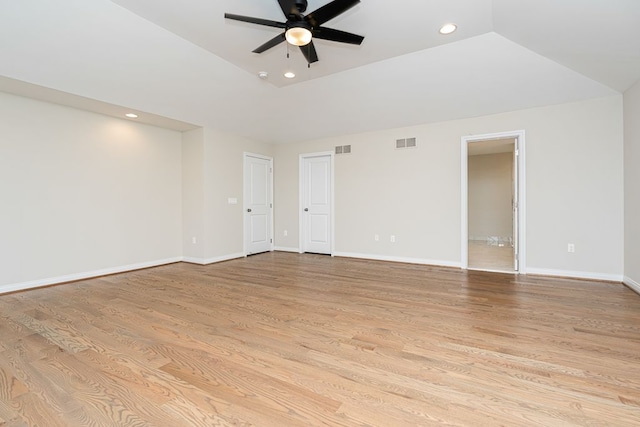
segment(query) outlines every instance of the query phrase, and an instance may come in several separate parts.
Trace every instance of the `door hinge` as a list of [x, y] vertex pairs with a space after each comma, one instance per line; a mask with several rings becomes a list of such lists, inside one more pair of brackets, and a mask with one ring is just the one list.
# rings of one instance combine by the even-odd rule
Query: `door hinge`
[[270, 243], [273, 243], [273, 239], [270, 239]]
[[515, 152], [515, 156], [519, 156], [519, 150], [516, 149]]
[[270, 204], [270, 208], [273, 208], [273, 206], [271, 202]]

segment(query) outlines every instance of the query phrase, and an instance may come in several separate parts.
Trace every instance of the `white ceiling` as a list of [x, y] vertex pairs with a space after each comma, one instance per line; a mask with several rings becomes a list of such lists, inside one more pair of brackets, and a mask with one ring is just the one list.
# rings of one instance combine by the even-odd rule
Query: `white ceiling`
[[[260, 71], [269, 71], [269, 82], [277, 86], [282, 86], [325, 76], [390, 58], [483, 34], [492, 31], [492, 0], [404, 0], [399, 14], [397, 2], [385, 0], [365, 0], [343, 14], [325, 24], [325, 26], [366, 36], [361, 47], [321, 40], [314, 40], [320, 61], [309, 68], [299, 48], [290, 47], [290, 60], [286, 59], [287, 45], [283, 43], [261, 54], [251, 53], [254, 49], [282, 32], [278, 29], [224, 19], [225, 12], [279, 21], [285, 20], [277, 0], [214, 1], [208, 0], [194, 0], [183, 2], [177, 8], [174, 0], [112, 0], [124, 7], [255, 75]], [[443, 23], [454, 20], [465, 23], [455, 35], [444, 37], [437, 32]], [[310, 0], [306, 14], [330, 2], [330, 0]], [[293, 70], [299, 77], [291, 80], [282, 77], [285, 70]]]
[[[95, 108], [79, 107], [100, 112], [100, 105], [125, 107], [142, 113], [139, 120], [146, 121], [145, 113], [170, 119], [165, 126], [182, 130], [185, 124], [209, 127], [259, 141], [283, 143], [470, 117], [618, 94], [640, 79], [640, 0], [407, 0], [400, 2], [367, 0], [324, 25], [366, 36], [361, 47], [315, 40], [320, 61], [309, 68], [296, 47], [287, 60], [285, 44], [259, 55], [250, 51], [279, 33], [277, 29], [223, 19], [226, 12], [283, 21], [277, 0], [66, 0], [60, 3], [47, 0], [0, 1], [0, 89], [37, 98], [39, 90], [49, 91], [45, 100], [67, 104], [70, 96], [99, 101]], [[455, 22], [460, 30], [449, 36], [439, 35], [438, 28], [445, 22]], [[309, 0], [308, 14], [330, 0]], [[280, 77], [285, 70], [294, 70], [298, 76], [292, 81]], [[256, 76], [259, 71], [269, 71], [266, 82]]]

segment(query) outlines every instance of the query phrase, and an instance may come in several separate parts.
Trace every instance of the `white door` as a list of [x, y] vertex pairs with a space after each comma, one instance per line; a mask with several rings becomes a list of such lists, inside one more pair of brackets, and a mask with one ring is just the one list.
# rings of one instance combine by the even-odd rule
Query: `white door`
[[254, 254], [272, 250], [272, 159], [249, 154], [245, 154], [244, 162], [244, 246], [246, 255]]
[[323, 154], [321, 155], [309, 155], [301, 157], [301, 235], [301, 251], [325, 254], [331, 254], [332, 216], [332, 154]]

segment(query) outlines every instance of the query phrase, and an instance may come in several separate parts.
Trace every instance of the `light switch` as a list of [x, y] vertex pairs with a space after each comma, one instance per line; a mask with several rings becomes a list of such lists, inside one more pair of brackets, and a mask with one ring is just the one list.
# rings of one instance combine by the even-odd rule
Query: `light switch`
[[237, 204], [238, 202], [237, 198], [230, 198], [232, 197], [228, 198], [228, 204]]

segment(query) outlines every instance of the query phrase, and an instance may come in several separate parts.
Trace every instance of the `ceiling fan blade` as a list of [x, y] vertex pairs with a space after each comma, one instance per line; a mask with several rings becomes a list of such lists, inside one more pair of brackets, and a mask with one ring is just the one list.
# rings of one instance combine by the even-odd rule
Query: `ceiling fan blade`
[[280, 28], [286, 28], [286, 24], [280, 22], [258, 18], [251, 17], [233, 14], [225, 13], [224, 18], [239, 21], [246, 22], [254, 24], [266, 26]]
[[300, 12], [296, 6], [296, 4], [295, 0], [278, 0], [281, 8], [286, 18], [289, 19], [292, 15], [299, 18], [301, 16]]
[[317, 53], [312, 40], [310, 43], [304, 46], [300, 46], [300, 49], [305, 57], [308, 63], [309, 64], [314, 63], [318, 61], [318, 58]]
[[364, 39], [364, 37], [359, 35], [329, 28], [324, 27], [320, 27], [313, 30], [313, 37], [320, 39], [344, 43], [352, 44], [356, 45], [360, 45]]
[[261, 53], [285, 41], [285, 33], [282, 33], [268, 41], [254, 50], [252, 51], [255, 53]]
[[360, 3], [360, 0], [335, 0], [327, 4], [312, 12], [305, 17], [305, 20], [314, 28], [318, 27], [328, 21], [343, 13], [357, 4]]

